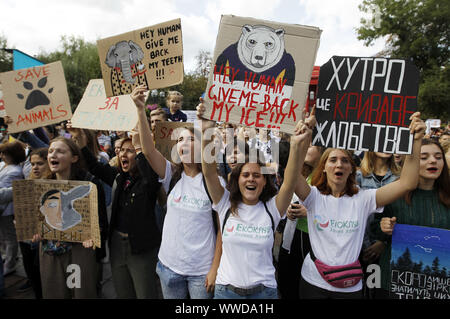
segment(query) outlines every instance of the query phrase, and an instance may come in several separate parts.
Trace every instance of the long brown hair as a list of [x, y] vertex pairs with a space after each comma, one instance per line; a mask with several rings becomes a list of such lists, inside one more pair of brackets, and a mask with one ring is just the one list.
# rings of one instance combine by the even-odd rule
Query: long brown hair
[[[239, 177], [243, 167], [249, 163], [247, 159], [246, 163], [239, 163], [232, 169], [228, 183], [227, 188], [230, 193], [231, 211], [233, 215], [238, 215], [237, 207], [242, 201], [242, 195], [240, 191], [239, 184]], [[277, 194], [277, 189], [270, 175], [264, 173], [264, 176], [266, 183], [258, 199], [263, 202], [267, 202], [270, 199]], [[266, 165], [258, 161], [257, 163], [261, 168]]]
[[[427, 145], [435, 145], [439, 148], [442, 153], [443, 161], [444, 165], [441, 173], [439, 177], [435, 180], [434, 184], [434, 188], [437, 189], [439, 195], [439, 199], [448, 209], [450, 206], [450, 183], [449, 168], [445, 157], [445, 153], [443, 148], [439, 142], [433, 139], [427, 138], [422, 139], [422, 146]], [[413, 191], [409, 192], [405, 195], [405, 201], [411, 206], [411, 200]]]
[[[77, 156], [79, 161], [75, 161], [77, 162], [71, 164], [70, 176], [69, 179], [72, 180], [76, 180], [78, 175], [79, 177], [82, 172], [85, 172], [85, 166], [84, 159], [82, 155], [81, 151], [77, 145], [73, 140], [60, 136], [50, 141], [49, 147], [52, 143], [59, 141], [60, 141], [62, 142], [68, 146], [72, 156]], [[52, 174], [52, 179], [56, 179], [56, 174]]]
[[312, 186], [316, 186], [319, 191], [324, 195], [332, 195], [332, 190], [328, 184], [327, 177], [326, 173], [324, 172], [325, 166], [331, 152], [335, 150], [342, 151], [347, 157], [352, 167], [352, 171], [348, 178], [346, 183], [346, 187], [344, 193], [350, 197], [358, 193], [359, 190], [356, 184], [356, 171], [357, 167], [352, 157], [352, 153], [348, 150], [328, 148], [322, 155], [317, 166], [313, 172], [311, 183]]
[[[180, 163], [173, 163], [174, 168], [171, 181], [169, 187], [169, 193], [171, 190], [179, 180], [181, 177], [182, 173], [184, 170], [184, 165], [181, 161]], [[185, 129], [189, 131], [194, 137], [194, 143], [197, 142], [201, 142], [201, 134], [196, 130], [192, 127], [187, 127], [183, 129]], [[198, 172], [202, 172], [202, 168], [201, 163], [195, 163], [196, 168]], [[177, 144], [178, 142], [178, 136], [177, 138]], [[178, 153], [177, 156], [179, 156]]]

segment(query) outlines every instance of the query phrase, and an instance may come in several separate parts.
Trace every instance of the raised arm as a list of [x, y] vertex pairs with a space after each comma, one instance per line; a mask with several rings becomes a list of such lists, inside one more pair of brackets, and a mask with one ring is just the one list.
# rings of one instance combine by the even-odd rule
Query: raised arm
[[284, 175], [284, 180], [279, 192], [276, 197], [276, 204], [282, 218], [290, 204], [293, 194], [299, 181], [299, 176], [302, 169], [306, 153], [308, 149], [311, 139], [312, 131], [311, 127], [315, 126], [315, 118], [311, 118], [311, 122], [305, 123], [302, 120], [298, 122], [294, 135], [291, 136], [291, 142], [289, 156]]
[[[299, 169], [294, 173], [297, 179], [297, 183], [295, 187], [295, 193], [300, 200], [304, 201], [310, 193], [311, 189], [305, 178], [302, 174], [303, 165], [309, 146], [305, 149], [307, 150], [302, 150], [300, 157], [301, 165]], [[306, 114], [303, 114], [303, 117], [305, 117], [305, 122], [308, 128], [313, 129], [316, 123], [315, 113], [316, 107], [314, 104], [310, 115], [306, 117]]]
[[419, 180], [420, 154], [421, 144], [425, 132], [426, 126], [420, 118], [420, 113], [416, 112], [411, 117], [410, 131], [414, 136], [413, 147], [411, 155], [406, 156], [400, 177], [397, 181], [386, 185], [376, 190], [376, 199], [377, 207], [381, 207], [391, 203], [404, 195], [409, 191], [413, 190], [417, 187]]
[[224, 189], [220, 182], [217, 170], [215, 159], [216, 158], [215, 154], [212, 154], [213, 150], [211, 148], [213, 145], [213, 134], [215, 125], [214, 121], [203, 119], [203, 115], [205, 110], [203, 103], [203, 99], [199, 98], [201, 103], [197, 107], [197, 117], [201, 120], [202, 132], [202, 172], [206, 182], [213, 204], [218, 204], [220, 201], [224, 193]]
[[149, 123], [148, 123], [145, 111], [145, 93], [147, 89], [145, 85], [141, 85], [132, 90], [131, 96], [137, 108], [138, 120], [138, 129], [140, 137], [142, 152], [145, 156], [153, 169], [158, 175], [161, 178], [165, 178], [166, 159], [164, 157], [156, 148], [154, 144], [153, 135], [150, 129]]

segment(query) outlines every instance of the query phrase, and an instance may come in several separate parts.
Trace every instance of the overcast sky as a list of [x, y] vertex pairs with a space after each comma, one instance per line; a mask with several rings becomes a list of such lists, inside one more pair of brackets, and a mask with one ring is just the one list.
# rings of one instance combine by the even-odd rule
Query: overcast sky
[[360, 25], [360, 20], [363, 15], [357, 7], [362, 0], [196, 0], [160, 0], [156, 1], [142, 0], [39, 0], [0, 0], [0, 34], [7, 38], [9, 45], [31, 55], [36, 55], [42, 51], [51, 52], [60, 48], [60, 40], [63, 35], [81, 37], [88, 41], [94, 42], [99, 39], [146, 27], [177, 18], [181, 18], [183, 37], [185, 72], [195, 69], [195, 57], [201, 49], [213, 52], [221, 15], [226, 14], [263, 19], [278, 22], [306, 25], [318, 27], [323, 31], [315, 65], [323, 65], [332, 55], [371, 56], [380, 51], [384, 45], [383, 41], [376, 42], [374, 46], [366, 47], [357, 38], [355, 29]]

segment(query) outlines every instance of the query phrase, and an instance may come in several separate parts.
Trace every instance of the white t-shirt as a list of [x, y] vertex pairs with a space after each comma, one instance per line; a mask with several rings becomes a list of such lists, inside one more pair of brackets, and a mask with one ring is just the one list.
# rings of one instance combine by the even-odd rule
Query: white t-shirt
[[[183, 172], [180, 179], [171, 191], [167, 199], [167, 210], [163, 226], [162, 239], [158, 257], [162, 264], [181, 275], [190, 276], [195, 276], [204, 275], [208, 273], [211, 267], [215, 251], [216, 237], [211, 210], [211, 204], [202, 181], [202, 172], [193, 177], [188, 176]], [[166, 161], [166, 167], [165, 178], [159, 180], [167, 193], [172, 176], [172, 169], [170, 161]], [[223, 178], [221, 181], [224, 184]]]
[[[222, 234], [222, 254], [217, 276], [216, 280], [216, 284], [226, 285], [230, 284], [236, 287], [242, 288], [251, 287], [260, 284], [272, 288], [276, 288], [277, 284], [275, 278], [275, 269], [273, 265], [272, 249], [274, 241], [271, 219], [265, 210], [264, 204], [260, 201], [255, 205], [248, 205], [241, 203], [238, 206], [238, 217], [230, 213]], [[221, 231], [227, 210], [232, 206], [229, 199], [230, 193], [225, 189], [223, 197], [219, 203], [212, 207], [218, 212], [220, 219]], [[275, 197], [274, 197], [266, 203], [268, 209], [273, 218], [275, 229], [281, 218], [278, 210], [276, 206]]]
[[[312, 248], [317, 259], [331, 266], [340, 266], [349, 264], [355, 262], [359, 256], [363, 240], [368, 216], [373, 212], [381, 213], [385, 207], [376, 208], [376, 189], [359, 190], [359, 192], [351, 197], [347, 195], [337, 198], [331, 195], [322, 195], [318, 189], [313, 186], [310, 193], [303, 203], [308, 211], [308, 229]], [[320, 275], [309, 254], [303, 264], [301, 272], [302, 277], [308, 282], [313, 285], [330, 291], [341, 292], [354, 292], [362, 289], [362, 284], [361, 280], [356, 286], [345, 288], [337, 288], [327, 283]]]

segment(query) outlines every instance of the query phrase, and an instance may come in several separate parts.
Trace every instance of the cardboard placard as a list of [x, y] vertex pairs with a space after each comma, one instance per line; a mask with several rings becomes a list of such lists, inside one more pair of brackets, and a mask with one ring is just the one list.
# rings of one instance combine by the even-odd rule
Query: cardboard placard
[[[193, 127], [193, 123], [185, 122], [173, 122], [165, 121], [156, 123], [155, 131], [154, 134], [155, 146], [160, 153], [169, 161], [176, 162], [177, 155], [174, 147], [177, 143], [176, 134], [173, 134], [177, 129], [182, 128], [186, 128]], [[172, 151], [176, 153], [172, 154]]]
[[450, 283], [450, 230], [401, 224], [396, 224], [394, 230], [392, 238], [391, 261], [391, 273], [390, 296], [395, 299], [449, 299]]
[[144, 84], [150, 89], [158, 89], [182, 83], [184, 75], [181, 18], [170, 21], [111, 37], [103, 39], [97, 41], [98, 50], [101, 63], [102, 75], [105, 85], [106, 97], [130, 94], [135, 86]]
[[317, 125], [313, 133], [313, 145], [352, 150], [381, 152], [385, 153], [408, 154], [412, 153], [412, 145], [413, 137], [409, 132], [410, 116], [417, 111], [417, 100], [419, 81], [419, 70], [409, 61], [398, 59], [333, 56], [328, 62], [321, 66], [318, 87], [316, 106]]
[[101, 247], [100, 233], [98, 216], [97, 191], [96, 185], [90, 182], [82, 181], [38, 180], [15, 180], [13, 184], [13, 198], [17, 237], [19, 241], [32, 239], [34, 234], [40, 234], [43, 239], [73, 242], [82, 242], [92, 238], [95, 247]]
[[304, 108], [313, 66], [318, 48], [321, 29], [314, 27], [286, 24], [233, 16], [229, 15], [224, 15], [221, 20], [214, 53], [213, 64], [208, 83], [205, 96], [205, 103], [206, 107], [205, 118], [221, 122], [229, 122], [257, 128], [275, 128], [287, 133], [292, 134]]
[[137, 124], [138, 118], [135, 104], [129, 95], [125, 95], [107, 98], [105, 92], [104, 83], [102, 79], [95, 79], [90, 81], [76, 110], [71, 120], [73, 127], [100, 130], [131, 131]]
[[72, 118], [72, 113], [63, 70], [62, 63], [60, 61], [48, 64], [31, 68], [11, 71], [0, 74], [0, 80], [2, 85], [6, 114], [14, 121], [7, 126], [10, 134], [64, 121]]

